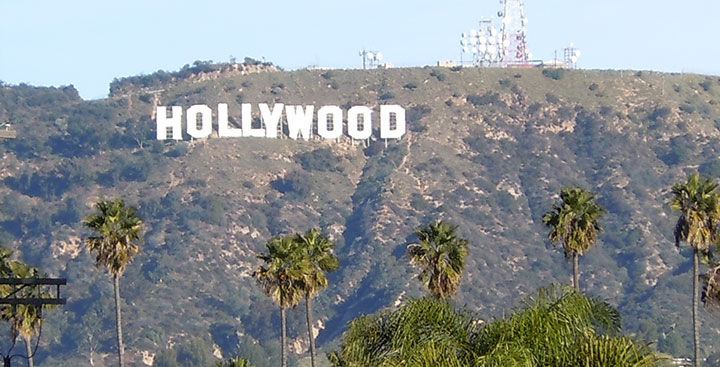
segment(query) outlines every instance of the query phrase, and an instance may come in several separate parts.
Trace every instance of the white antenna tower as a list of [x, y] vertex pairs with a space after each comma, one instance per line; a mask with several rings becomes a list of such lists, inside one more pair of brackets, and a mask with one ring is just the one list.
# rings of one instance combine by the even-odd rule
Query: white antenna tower
[[528, 21], [524, 14], [524, 4], [523, 0], [500, 0], [500, 4], [504, 7], [502, 11], [498, 12], [498, 16], [502, 19], [502, 24], [500, 45], [502, 62], [502, 66], [517, 65], [526, 65], [530, 62], [531, 55], [527, 47], [526, 36], [526, 26]]
[[569, 68], [573, 69], [577, 68], [577, 61], [581, 53], [580, 50], [576, 49], [573, 43], [570, 43], [570, 46], [563, 49], [565, 66]]
[[380, 66], [380, 62], [383, 60], [383, 54], [378, 51], [372, 51], [363, 49], [358, 55], [362, 57], [363, 63], [363, 69], [376, 67]]
[[493, 24], [493, 20], [481, 20], [479, 30], [471, 30], [469, 34], [463, 33], [461, 38], [462, 52], [472, 54], [473, 66], [498, 66], [502, 67], [524, 65], [528, 65], [531, 58], [531, 55], [527, 48], [526, 35], [526, 29], [527, 19], [524, 14], [523, 5], [523, 0], [500, 0], [503, 9], [497, 14], [501, 21], [499, 30]]
[[479, 23], [480, 27], [478, 30], [472, 29], [468, 34], [463, 33], [461, 39], [461, 44], [463, 53], [468, 53], [472, 55], [472, 62], [474, 66], [498, 66], [502, 58], [500, 54], [500, 35], [497, 30], [493, 25], [491, 20], [481, 20]]

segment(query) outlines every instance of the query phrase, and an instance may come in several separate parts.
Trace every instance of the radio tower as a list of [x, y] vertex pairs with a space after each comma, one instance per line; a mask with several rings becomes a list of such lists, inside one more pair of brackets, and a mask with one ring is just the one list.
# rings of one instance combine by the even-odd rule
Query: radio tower
[[500, 4], [503, 6], [503, 10], [497, 13], [502, 20], [501, 36], [502, 38], [499, 45], [503, 66], [524, 65], [528, 65], [531, 55], [527, 47], [526, 36], [526, 29], [527, 19], [524, 14], [523, 5], [523, 0], [500, 0]]

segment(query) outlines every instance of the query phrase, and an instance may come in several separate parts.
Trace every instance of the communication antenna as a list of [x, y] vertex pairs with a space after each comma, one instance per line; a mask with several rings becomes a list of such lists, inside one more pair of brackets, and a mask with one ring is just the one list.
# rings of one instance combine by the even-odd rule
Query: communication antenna
[[570, 47], [564, 48], [564, 60], [566, 67], [574, 69], [577, 68], [577, 61], [581, 54], [580, 50], [575, 48], [573, 43], [570, 43]]
[[363, 49], [359, 54], [362, 58], [363, 68], [364, 70], [368, 68], [378, 67], [383, 58], [383, 54], [378, 51], [372, 51]]
[[531, 57], [526, 40], [526, 26], [528, 22], [523, 10], [524, 4], [523, 0], [499, 0], [503, 9], [496, 14], [500, 20], [499, 27], [495, 27], [492, 20], [481, 20], [479, 30], [472, 30], [467, 34], [463, 33], [461, 37], [462, 54], [472, 54], [473, 66], [498, 66], [502, 67], [524, 65], [528, 65]]
[[493, 25], [491, 20], [481, 20], [479, 23], [479, 29], [471, 29], [468, 34], [462, 33], [460, 42], [463, 54], [471, 54], [471, 58], [473, 66], [497, 66], [501, 58], [498, 52], [497, 41], [498, 31]]
[[500, 0], [500, 4], [503, 6], [503, 10], [497, 13], [502, 20], [502, 25], [499, 42], [500, 54], [502, 58], [502, 66], [523, 65], [528, 65], [531, 56], [527, 46], [526, 36], [527, 32], [526, 28], [528, 21], [524, 13], [524, 0]]

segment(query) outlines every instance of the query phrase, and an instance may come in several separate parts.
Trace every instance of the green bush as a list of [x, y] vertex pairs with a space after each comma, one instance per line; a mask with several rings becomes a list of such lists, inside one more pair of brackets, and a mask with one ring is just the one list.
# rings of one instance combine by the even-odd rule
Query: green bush
[[298, 155], [297, 158], [304, 170], [311, 171], [343, 171], [339, 164], [342, 160], [341, 158], [334, 155], [333, 151], [329, 148], [322, 148], [312, 151], [303, 153]]
[[548, 78], [555, 80], [562, 80], [564, 77], [565, 73], [565, 69], [559, 68], [547, 68], [542, 70], [542, 75]]
[[417, 88], [419, 86], [416, 83], [412, 82], [408, 83], [403, 86], [404, 89], [413, 90]]
[[430, 297], [410, 301], [396, 310], [387, 309], [371, 315], [360, 316], [352, 321], [343, 336], [340, 349], [327, 354], [333, 367], [356, 366], [375, 366], [386, 367], [402, 365], [422, 367], [450, 367], [467, 366], [490, 367], [521, 366], [653, 367], [658, 359], [650, 348], [629, 338], [617, 335], [621, 332], [620, 313], [606, 302], [596, 298], [589, 298], [568, 287], [556, 285], [539, 290], [537, 295], [524, 302], [526, 306], [505, 318], [485, 323], [466, 311], [453, 307], [449, 301]]
[[394, 98], [395, 98], [395, 94], [392, 92], [388, 92], [381, 94], [379, 97], [379, 99], [383, 101], [388, 100]]

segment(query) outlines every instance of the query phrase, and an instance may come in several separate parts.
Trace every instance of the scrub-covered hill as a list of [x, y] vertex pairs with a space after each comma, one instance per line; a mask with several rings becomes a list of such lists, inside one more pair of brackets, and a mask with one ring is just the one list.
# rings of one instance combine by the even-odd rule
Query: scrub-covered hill
[[[675, 248], [672, 233], [677, 216], [667, 206], [669, 186], [696, 170], [713, 177], [720, 177], [720, 84], [717, 77], [639, 72], [524, 69], [426, 68], [376, 70], [284, 71], [256, 66], [252, 68], [187, 69], [182, 75], [152, 75], [115, 81], [112, 98], [83, 102], [74, 89], [0, 85], [0, 121], [10, 121], [18, 133], [18, 139], [3, 141], [0, 226], [4, 243], [26, 261], [55, 276], [68, 277], [67, 306], [47, 312], [37, 361], [50, 366], [109, 365], [115, 361], [112, 285], [104, 269], [96, 269], [81, 240], [89, 234], [80, 223], [98, 197], [123, 197], [138, 208], [146, 230], [143, 248], [121, 279], [127, 357], [137, 366], [149, 363], [156, 354], [246, 356], [262, 367], [278, 365], [279, 311], [261, 292], [250, 275], [260, 262], [254, 256], [272, 236], [320, 227], [336, 242], [341, 265], [315, 303], [320, 352], [331, 350], [350, 319], [424, 294], [404, 253], [414, 228], [438, 217], [454, 223], [471, 245], [463, 282], [455, 300], [486, 319], [502, 316], [539, 288], [554, 282], [570, 282], [569, 266], [561, 252], [549, 245], [541, 219], [564, 186], [579, 185], [599, 193], [599, 203], [607, 209], [599, 244], [580, 260], [580, 286], [591, 295], [605, 297], [623, 313], [625, 330], [673, 355], [690, 355], [691, 258], [689, 250]], [[240, 126], [241, 103], [249, 103], [258, 117], [258, 104], [338, 106], [345, 112], [352, 106], [368, 106], [373, 112], [375, 130], [381, 105], [400, 105], [406, 110], [407, 132], [400, 140], [380, 140], [376, 131], [368, 141], [310, 139], [218, 138], [216, 131], [208, 139], [156, 140], [155, 107], [207, 104], [217, 116], [218, 103], [228, 103], [229, 123]], [[300, 308], [289, 312], [289, 337], [299, 358], [306, 357], [304, 314]], [[702, 310], [704, 354], [709, 355], [720, 340], [718, 317]]]

